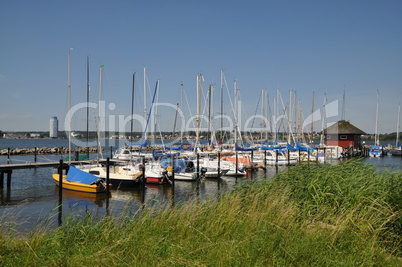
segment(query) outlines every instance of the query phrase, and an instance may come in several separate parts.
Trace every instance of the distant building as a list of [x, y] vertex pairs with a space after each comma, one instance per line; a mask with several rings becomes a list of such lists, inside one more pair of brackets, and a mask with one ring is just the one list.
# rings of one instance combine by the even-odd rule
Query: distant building
[[58, 121], [57, 117], [52, 117], [50, 120], [50, 135], [49, 133], [50, 138], [58, 138]]
[[330, 146], [338, 146], [346, 148], [357, 148], [361, 146], [361, 136], [367, 134], [350, 123], [344, 120], [340, 120], [324, 130], [325, 141], [325, 145]]
[[29, 136], [30, 134], [30, 138], [40, 138], [40, 134], [36, 133], [30, 133]]

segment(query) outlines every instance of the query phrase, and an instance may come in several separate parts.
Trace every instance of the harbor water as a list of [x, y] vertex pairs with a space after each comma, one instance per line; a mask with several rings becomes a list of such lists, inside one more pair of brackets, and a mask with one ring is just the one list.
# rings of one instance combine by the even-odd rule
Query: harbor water
[[[123, 212], [134, 213], [143, 206], [174, 205], [195, 199], [203, 200], [208, 197], [217, 197], [225, 192], [232, 190], [237, 185], [253, 180], [273, 178], [276, 173], [288, 168], [285, 166], [270, 166], [265, 170], [260, 170], [250, 173], [245, 177], [222, 177], [219, 183], [216, 179], [203, 179], [198, 182], [176, 181], [174, 187], [170, 185], [147, 185], [144, 191], [138, 187], [132, 188], [112, 188], [110, 197], [85, 194], [63, 190], [62, 209], [63, 220], [66, 216], [79, 217], [89, 213], [95, 216], [103, 216], [107, 213], [113, 215], [121, 214]], [[35, 229], [39, 225], [48, 224], [50, 228], [57, 227], [58, 223], [57, 217], [59, 213], [59, 190], [51, 176], [56, 171], [52, 168], [37, 168], [35, 169], [26, 169], [12, 170], [11, 188], [4, 187], [0, 192], [0, 226], [1, 230], [23, 235]], [[48, 139], [0, 139], [0, 150], [8, 148], [23, 148], [46, 147], [50, 148], [57, 147], [68, 147], [68, 140]], [[375, 165], [380, 169], [387, 169], [393, 171], [402, 171], [402, 157], [387, 156], [382, 158], [364, 158], [369, 163]], [[24, 156], [10, 156], [10, 163], [34, 162], [34, 155], [26, 155]], [[37, 162], [58, 161], [67, 155], [37, 155]], [[115, 142], [111, 148], [111, 144], [106, 141], [103, 145], [105, 150], [104, 157], [110, 157], [112, 151], [123, 144]], [[7, 164], [8, 156], [0, 156], [0, 164]], [[97, 154], [91, 154], [90, 158], [96, 159]]]

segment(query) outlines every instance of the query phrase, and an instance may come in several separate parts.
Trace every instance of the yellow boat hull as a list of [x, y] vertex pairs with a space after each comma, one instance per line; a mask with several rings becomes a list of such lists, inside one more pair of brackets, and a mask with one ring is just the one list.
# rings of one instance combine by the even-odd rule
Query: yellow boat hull
[[[66, 180], [66, 175], [62, 175], [62, 188], [67, 190], [78, 191], [76, 192], [95, 193], [104, 193], [106, 192], [106, 188], [103, 184], [93, 185], [89, 185], [75, 182], [71, 182]], [[59, 179], [60, 175], [58, 174], [52, 174], [52, 177], [55, 181], [57, 186], [59, 186]]]

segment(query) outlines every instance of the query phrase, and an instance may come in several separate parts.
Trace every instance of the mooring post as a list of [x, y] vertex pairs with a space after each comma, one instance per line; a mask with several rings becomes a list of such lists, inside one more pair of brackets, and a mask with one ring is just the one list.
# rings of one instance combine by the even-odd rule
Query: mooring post
[[4, 186], [4, 172], [2, 171], [0, 171], [0, 188], [2, 189]]
[[275, 154], [276, 158], [275, 165], [278, 165], [278, 150], [275, 150], [276, 156]]
[[37, 147], [35, 147], [34, 150], [34, 161], [36, 164], [37, 160]]
[[316, 160], [318, 163], [319, 153], [319, 149], [317, 147], [317, 151]]
[[172, 157], [172, 185], [174, 188], [175, 183], [174, 185], [175, 181], [175, 160], [174, 155], [173, 153], [171, 159]]
[[10, 148], [8, 148], [7, 159], [7, 164], [10, 164]]
[[221, 173], [220, 158], [220, 152], [218, 152], [218, 182], [217, 180], [218, 186], [218, 190], [220, 187], [220, 183]]
[[109, 186], [110, 176], [110, 161], [109, 156], [106, 161], [106, 192], [109, 197], [110, 190]]
[[60, 159], [60, 163], [58, 173], [59, 171], [59, 195], [58, 218], [58, 226], [61, 227], [62, 225], [62, 184], [63, 166], [63, 159]]
[[300, 159], [298, 159], [300, 163], [301, 159], [301, 150], [299, 147], [298, 152], [298, 158]]
[[266, 150], [264, 150], [264, 168], [266, 173], [267, 169], [267, 160], [266, 162], [267, 158], [266, 159], [267, 155]]
[[290, 151], [288, 147], [287, 152], [287, 156], [288, 166], [290, 166]]
[[200, 178], [199, 161], [199, 155], [197, 151], [196, 166], [196, 171], [197, 169], [196, 178], [196, 191], [197, 199], [198, 199], [200, 191]]
[[63, 184], [62, 182], [63, 178], [62, 180], [63, 170], [63, 159], [60, 159], [59, 175], [59, 199], [61, 199], [62, 195], [62, 184]]
[[10, 188], [11, 186], [11, 178], [12, 170], [9, 170], [7, 173], [7, 188]]
[[142, 176], [141, 185], [144, 190], [145, 188], [146, 173], [145, 160], [145, 156], [143, 156], [142, 161]]
[[238, 172], [238, 151], [236, 151], [235, 154], [235, 174], [237, 180]]
[[79, 161], [79, 149], [77, 146], [74, 150], [75, 161]]
[[251, 158], [250, 163], [251, 161], [251, 167], [250, 165], [251, 168], [252, 173], [254, 170], [253, 157], [253, 151], [251, 151]]
[[197, 179], [199, 182], [200, 178], [200, 171], [199, 164], [200, 156], [198, 152], [197, 153]]
[[110, 146], [110, 158], [113, 158], [113, 146]]
[[145, 207], [145, 175], [146, 171], [145, 164], [145, 156], [142, 156], [142, 173], [140, 183], [141, 194], [142, 208], [143, 210]]
[[[172, 187], [172, 195], [171, 199], [172, 203], [172, 207], [174, 207], [175, 203], [175, 158], [173, 153], [172, 155], [172, 175], [171, 179], [172, 179], [171, 183]], [[168, 173], [166, 173], [166, 174], [169, 179], [168, 174]]]

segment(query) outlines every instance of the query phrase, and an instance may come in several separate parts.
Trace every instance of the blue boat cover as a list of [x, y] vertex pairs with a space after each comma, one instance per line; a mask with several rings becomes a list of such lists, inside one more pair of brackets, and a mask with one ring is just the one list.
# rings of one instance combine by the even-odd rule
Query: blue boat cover
[[177, 157], [178, 156], [180, 155], [180, 152], [177, 152], [172, 154], [164, 152], [159, 152], [155, 150], [153, 150], [153, 158], [156, 160], [160, 158], [169, 158], [173, 156]]
[[179, 151], [177, 150], [182, 150], [183, 148], [183, 144], [180, 144], [180, 146], [176, 147], [162, 146], [163, 149], [174, 150]]
[[[186, 169], [187, 165], [187, 161], [182, 159], [175, 159], [174, 166], [175, 164], [174, 172], [177, 173], [184, 173]], [[169, 166], [173, 165], [171, 159], [162, 159], [161, 162], [161, 167], [165, 169]]]
[[237, 151], [253, 151], [258, 149], [256, 148], [250, 148], [252, 147], [245, 148], [238, 146], [237, 142], [235, 145], [236, 152]]
[[296, 143], [296, 149], [298, 150], [305, 151], [317, 149], [317, 147], [310, 147], [302, 146], [298, 143]]
[[279, 146], [273, 147], [261, 146], [261, 149], [264, 150], [275, 150], [287, 148], [284, 146]]
[[98, 177], [90, 173], [82, 171], [83, 170], [78, 169], [71, 165], [70, 164], [66, 179], [67, 181], [74, 182], [91, 185], [92, 184], [99, 179], [98, 178]]

